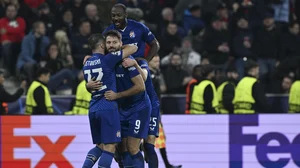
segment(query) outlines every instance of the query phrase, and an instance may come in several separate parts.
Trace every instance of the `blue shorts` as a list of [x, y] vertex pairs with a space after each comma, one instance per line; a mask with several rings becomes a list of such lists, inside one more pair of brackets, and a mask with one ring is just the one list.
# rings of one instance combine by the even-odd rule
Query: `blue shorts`
[[93, 143], [94, 144], [98, 144], [105, 143], [103, 144], [119, 143], [121, 140], [121, 135], [120, 118], [118, 110], [100, 110], [102, 111], [93, 112], [89, 112], [89, 117], [91, 132]]
[[149, 124], [148, 135], [153, 135], [157, 137], [159, 137], [159, 130], [160, 114], [160, 108], [158, 107], [154, 108], [153, 108], [151, 113], [150, 122]]
[[148, 135], [149, 124], [151, 111], [151, 106], [148, 107], [142, 110], [134, 112], [122, 111], [120, 111], [121, 131], [122, 138], [125, 138], [129, 136], [131, 137], [143, 139], [147, 137]]

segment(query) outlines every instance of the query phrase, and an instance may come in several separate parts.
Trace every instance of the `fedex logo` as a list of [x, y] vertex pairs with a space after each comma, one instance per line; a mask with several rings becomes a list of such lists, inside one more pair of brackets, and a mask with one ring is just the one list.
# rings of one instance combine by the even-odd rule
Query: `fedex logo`
[[[259, 115], [231, 115], [230, 118], [229, 133], [230, 133], [229, 137], [230, 145], [229, 149], [230, 151], [229, 155], [230, 163], [230, 168], [243, 168], [243, 146], [255, 146], [256, 157], [259, 163], [262, 167], [271, 168], [283, 168], [291, 164], [290, 161], [293, 161], [296, 166], [300, 168], [300, 134], [297, 135], [290, 141], [286, 135], [280, 132], [267, 132], [263, 134], [259, 139], [257, 134], [243, 133], [243, 128], [250, 126], [259, 126]], [[282, 156], [277, 156], [277, 160], [271, 159], [267, 156], [270, 154], [290, 154], [290, 157]], [[268, 145], [272, 141], [276, 141], [280, 145], [274, 146]], [[274, 130], [276, 130], [276, 127], [280, 127], [280, 124], [274, 126]], [[300, 131], [299, 129], [295, 128], [295, 130]], [[290, 129], [286, 131], [291, 131]]]
[[31, 148], [31, 139], [43, 150], [44, 154], [42, 158], [38, 161], [34, 168], [49, 168], [53, 163], [59, 168], [73, 168], [72, 164], [68, 160], [63, 154], [64, 150], [69, 146], [75, 137], [76, 136], [60, 136], [55, 142], [51, 141], [48, 136], [40, 136], [42, 135], [34, 136], [16, 136], [14, 133], [14, 129], [25, 128], [31, 128], [31, 120], [30, 116], [6, 116], [1, 118], [1, 164], [2, 168], [15, 168], [20, 167], [25, 168], [29, 168], [33, 167], [31, 159], [16, 159], [15, 152], [16, 148]]

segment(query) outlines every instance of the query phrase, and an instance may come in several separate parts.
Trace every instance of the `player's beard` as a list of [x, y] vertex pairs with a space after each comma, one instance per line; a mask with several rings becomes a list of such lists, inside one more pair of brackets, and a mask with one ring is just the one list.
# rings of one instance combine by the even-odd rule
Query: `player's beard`
[[118, 48], [112, 47], [108, 49], [108, 52], [115, 52], [120, 50], [122, 48]]

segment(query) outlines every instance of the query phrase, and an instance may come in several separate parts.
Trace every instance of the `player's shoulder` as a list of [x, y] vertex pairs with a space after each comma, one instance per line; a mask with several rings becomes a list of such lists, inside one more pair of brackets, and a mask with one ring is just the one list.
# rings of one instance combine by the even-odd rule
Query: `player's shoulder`
[[134, 20], [128, 19], [128, 22], [131, 26], [139, 28], [144, 27], [146, 26], [142, 23]]

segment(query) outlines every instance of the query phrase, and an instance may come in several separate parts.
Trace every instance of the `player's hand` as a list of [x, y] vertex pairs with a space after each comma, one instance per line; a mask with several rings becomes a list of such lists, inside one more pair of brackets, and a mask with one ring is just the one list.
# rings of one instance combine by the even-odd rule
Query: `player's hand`
[[105, 93], [104, 95], [107, 100], [116, 100], [118, 97], [117, 93], [113, 92], [115, 91], [110, 90], [106, 92]]
[[91, 91], [96, 91], [100, 89], [103, 85], [103, 83], [99, 81], [96, 81], [93, 79], [87, 83], [86, 84], [87, 89]]
[[83, 62], [83, 66], [87, 60], [93, 56], [88, 55], [86, 56], [85, 57]]
[[123, 59], [122, 66], [123, 64], [123, 67], [127, 68], [128, 67], [135, 66], [137, 64], [136, 60], [128, 58], [124, 58], [126, 59]]

